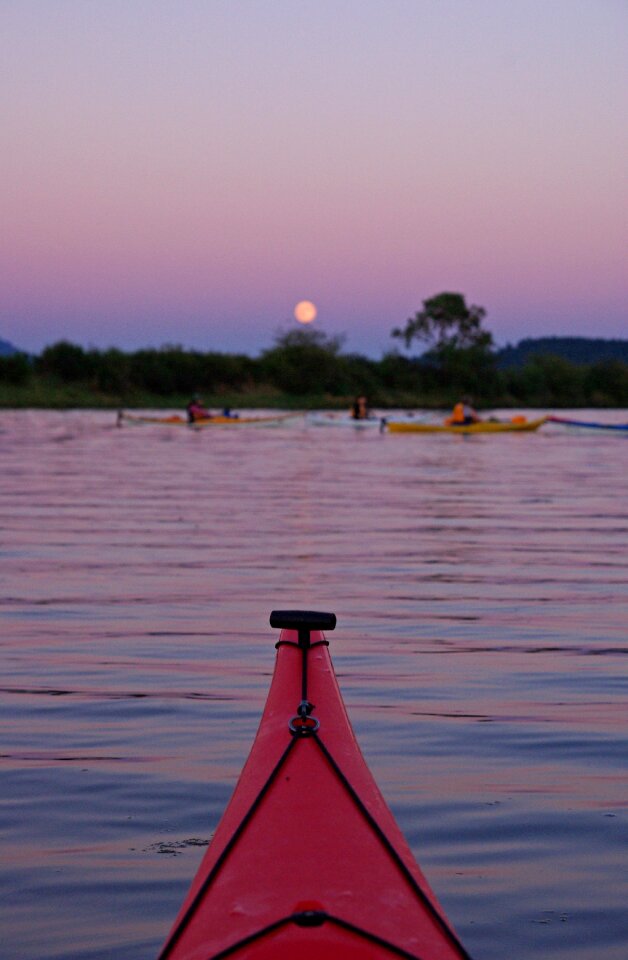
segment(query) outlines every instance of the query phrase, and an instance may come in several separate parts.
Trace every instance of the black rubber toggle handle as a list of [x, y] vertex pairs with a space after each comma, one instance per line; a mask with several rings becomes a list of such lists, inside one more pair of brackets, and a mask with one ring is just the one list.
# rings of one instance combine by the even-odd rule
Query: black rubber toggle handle
[[270, 625], [275, 628], [282, 629], [292, 629], [300, 631], [333, 631], [336, 625], [336, 617], [334, 613], [311, 611], [285, 610], [275, 610], [270, 613]]

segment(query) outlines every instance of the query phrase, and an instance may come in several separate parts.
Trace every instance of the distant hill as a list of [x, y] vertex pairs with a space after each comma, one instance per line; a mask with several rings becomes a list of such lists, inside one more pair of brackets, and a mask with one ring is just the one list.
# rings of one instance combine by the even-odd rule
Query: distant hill
[[14, 345], [7, 341], [0, 339], [0, 356], [10, 356], [20, 352]]
[[578, 337], [544, 337], [542, 338], [528, 338], [521, 341], [515, 346], [510, 345], [497, 351], [497, 363], [500, 368], [508, 368], [522, 366], [535, 356], [556, 356], [577, 365], [590, 364], [608, 360], [622, 361], [628, 365], [628, 340]]

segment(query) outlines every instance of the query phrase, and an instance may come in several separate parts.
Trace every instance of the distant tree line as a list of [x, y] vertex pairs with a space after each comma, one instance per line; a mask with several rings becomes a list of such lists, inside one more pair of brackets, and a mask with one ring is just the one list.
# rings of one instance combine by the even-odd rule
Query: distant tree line
[[590, 365], [594, 363], [613, 360], [628, 364], [628, 340], [579, 337], [543, 337], [522, 339], [516, 346], [508, 345], [497, 352], [498, 367], [503, 368], [524, 365], [536, 356], [557, 356], [576, 365]]
[[[483, 327], [484, 308], [468, 306], [460, 293], [443, 293], [424, 301], [423, 308], [392, 334], [407, 350], [392, 349], [378, 361], [343, 351], [343, 337], [330, 337], [318, 329], [298, 328], [277, 334], [272, 346], [255, 359], [246, 355], [188, 350], [176, 345], [133, 351], [86, 349], [64, 340], [47, 347], [36, 358], [20, 353], [0, 357], [0, 383], [2, 402], [7, 406], [17, 390], [25, 403], [30, 389], [42, 397], [63, 386], [79, 404], [131, 405], [135, 402], [179, 403], [196, 391], [208, 400], [228, 395], [231, 403], [253, 406], [258, 402], [296, 405], [314, 403], [342, 404], [354, 395], [366, 392], [373, 406], [447, 406], [466, 394], [479, 406], [526, 406], [546, 408], [565, 406], [628, 406], [628, 362], [615, 354], [573, 353], [566, 359], [561, 348], [581, 338], [546, 338], [541, 341], [522, 341], [519, 364], [512, 363], [514, 347], [496, 352], [491, 333]], [[425, 349], [420, 356], [412, 356], [407, 352], [417, 340]], [[530, 349], [540, 342], [542, 350]]]

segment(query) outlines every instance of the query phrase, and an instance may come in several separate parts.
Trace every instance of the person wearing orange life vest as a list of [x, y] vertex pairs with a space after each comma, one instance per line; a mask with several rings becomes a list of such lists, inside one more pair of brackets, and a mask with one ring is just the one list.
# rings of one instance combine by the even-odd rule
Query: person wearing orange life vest
[[455, 405], [452, 414], [446, 419], [445, 424], [449, 426], [465, 426], [482, 421], [481, 419], [470, 403], [468, 398], [464, 398]]

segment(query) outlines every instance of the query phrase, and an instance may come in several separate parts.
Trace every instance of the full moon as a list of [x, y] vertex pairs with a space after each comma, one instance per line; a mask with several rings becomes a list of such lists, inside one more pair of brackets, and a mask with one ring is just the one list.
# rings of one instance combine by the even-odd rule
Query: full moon
[[307, 324], [313, 321], [317, 315], [317, 307], [310, 301], [305, 300], [298, 303], [294, 309], [294, 315], [298, 323]]

